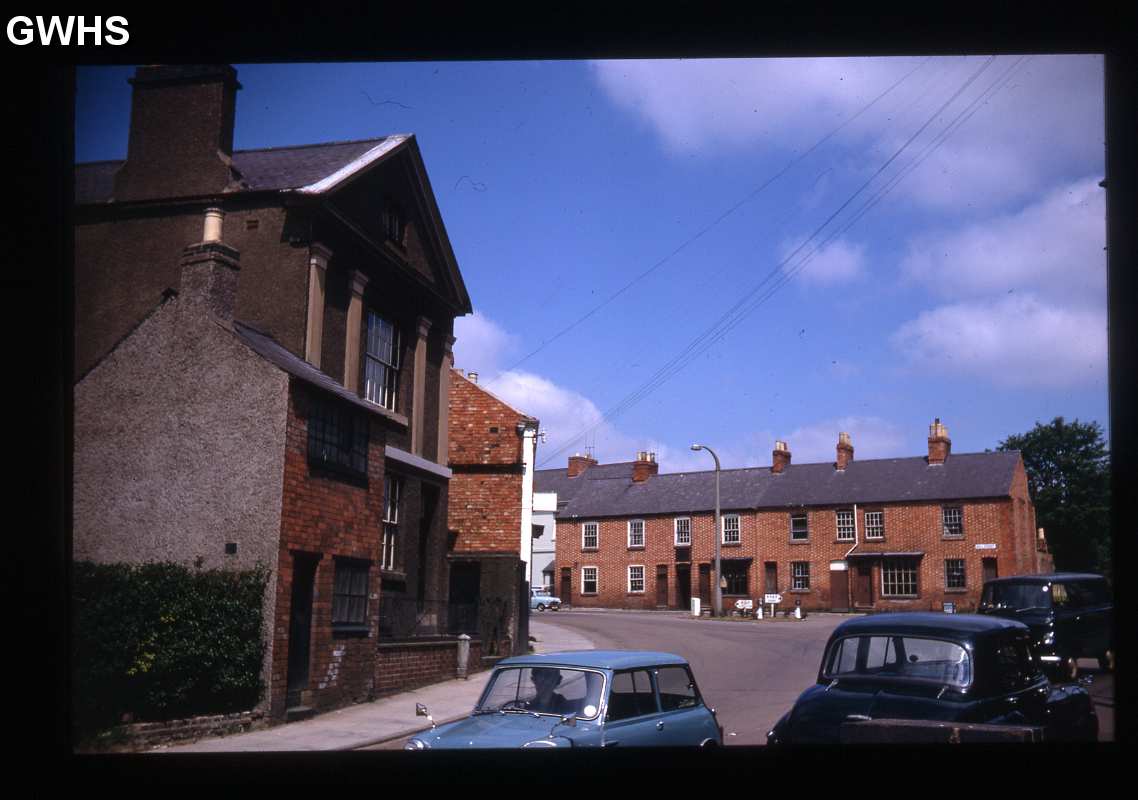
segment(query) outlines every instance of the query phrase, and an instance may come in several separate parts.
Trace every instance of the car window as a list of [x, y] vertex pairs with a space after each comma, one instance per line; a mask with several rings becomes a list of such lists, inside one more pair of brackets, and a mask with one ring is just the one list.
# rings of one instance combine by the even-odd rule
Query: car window
[[1066, 608], [1072, 605], [1070, 597], [1066, 585], [1061, 583], [1056, 583], [1051, 585], [1051, 599], [1052, 605], [1056, 608]]
[[699, 697], [694, 683], [688, 670], [683, 666], [660, 667], [656, 674], [660, 698], [661, 710], [668, 711], [684, 708], [693, 707], [699, 704]]
[[1027, 583], [1001, 583], [984, 586], [981, 606], [988, 609], [1007, 610], [1045, 609], [1051, 608], [1051, 596], [1047, 584]]
[[[603, 679], [600, 673], [581, 669], [538, 667], [501, 668], [493, 674], [475, 711], [494, 711], [518, 709], [538, 713], [558, 715], [571, 713], [586, 719], [595, 717], [599, 710]], [[539, 696], [538, 684], [553, 677], [552, 690]], [[558, 673], [554, 677], [548, 673]]]
[[932, 681], [964, 687], [971, 681], [972, 669], [969, 653], [958, 644], [944, 640], [906, 636], [865, 635], [841, 638], [832, 646], [823, 675], [827, 678], [878, 677]]
[[650, 674], [647, 670], [634, 670], [614, 673], [606, 718], [610, 722], [657, 712], [656, 702]]
[[996, 678], [999, 688], [1005, 691], [1016, 691], [1032, 684], [1037, 676], [1036, 665], [1026, 642], [1020, 641], [1007, 643], [996, 650], [996, 663], [997, 673]]

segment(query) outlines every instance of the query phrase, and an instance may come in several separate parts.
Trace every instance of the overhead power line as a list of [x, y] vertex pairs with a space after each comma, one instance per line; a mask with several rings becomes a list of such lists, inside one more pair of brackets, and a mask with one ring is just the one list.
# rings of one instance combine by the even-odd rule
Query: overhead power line
[[[857, 189], [791, 253], [775, 266], [764, 278], [741, 297], [738, 301], [675, 356], [658, 369], [654, 375], [602, 416], [601, 420], [570, 438], [563, 447], [552, 453], [543, 461], [542, 466], [557, 458], [572, 447], [574, 443], [638, 403], [723, 337], [802, 269], [812, 253], [790, 271], [783, 271], [784, 266], [793, 259], [851, 204], [875, 180], [953, 103], [981, 76], [996, 59], [994, 55], [980, 65], [944, 103]], [[781, 274], [782, 279], [775, 281], [768, 291], [756, 299], [760, 291]], [[875, 204], [884, 194], [880, 194], [866, 202]], [[964, 111], [976, 108], [973, 102]], [[959, 113], [954, 123], [962, 117]]]

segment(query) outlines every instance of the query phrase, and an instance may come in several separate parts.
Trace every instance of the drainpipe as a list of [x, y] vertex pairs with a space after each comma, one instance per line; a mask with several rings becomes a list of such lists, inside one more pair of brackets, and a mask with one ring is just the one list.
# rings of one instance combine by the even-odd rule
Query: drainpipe
[[850, 549], [843, 557], [843, 561], [847, 561], [847, 593], [848, 607], [853, 610], [854, 607], [852, 594], [853, 590], [852, 582], [848, 578], [848, 557], [857, 547], [859, 543], [858, 534], [858, 522], [857, 505], [856, 502], [853, 506], [855, 529], [855, 540], [854, 544]]

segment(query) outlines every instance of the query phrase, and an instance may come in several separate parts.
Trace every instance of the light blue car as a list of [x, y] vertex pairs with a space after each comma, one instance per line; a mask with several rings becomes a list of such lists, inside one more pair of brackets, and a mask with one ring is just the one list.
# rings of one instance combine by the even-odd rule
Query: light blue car
[[541, 612], [547, 609], [555, 611], [560, 610], [562, 602], [560, 598], [552, 595], [548, 590], [542, 589], [531, 589], [529, 608]]
[[[498, 662], [472, 715], [461, 721], [432, 728], [408, 740], [404, 750], [560, 747], [722, 746], [722, 732], [713, 710], [704, 704], [687, 661], [673, 654], [643, 651], [577, 651], [514, 657]], [[419, 703], [415, 712], [430, 719], [429, 711]]]

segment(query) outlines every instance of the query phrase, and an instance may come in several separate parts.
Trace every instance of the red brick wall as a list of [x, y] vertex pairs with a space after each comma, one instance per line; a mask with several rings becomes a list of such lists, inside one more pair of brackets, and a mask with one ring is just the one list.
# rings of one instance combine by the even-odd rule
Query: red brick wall
[[449, 417], [449, 445], [448, 462], [453, 465], [513, 465], [522, 463], [521, 437], [517, 434], [516, 425], [524, 416], [467, 379], [457, 369], [450, 372]]
[[[874, 606], [879, 609], [940, 610], [942, 601], [953, 601], [962, 610], [976, 607], [982, 583], [982, 557], [996, 557], [1001, 576], [1036, 570], [1021, 554], [1033, 541], [1025, 538], [1024, 523], [1034, 525], [1030, 502], [1025, 504], [1017, 522], [1012, 498], [988, 501], [857, 506], [858, 546], [852, 553], [924, 552], [918, 564], [918, 597], [914, 599], [882, 599], [880, 567], [874, 568]], [[582, 551], [582, 520], [557, 521], [557, 565], [572, 567], [573, 585], [569, 603], [587, 607], [656, 608], [656, 566], [668, 566], [668, 605], [678, 608], [673, 520], [677, 515], [645, 517], [645, 548], [629, 549], [626, 518], [593, 520], [599, 523], [599, 548], [595, 551]], [[741, 543], [721, 546], [721, 558], [752, 558], [748, 574], [749, 596], [756, 599], [767, 588], [763, 586], [765, 561], [777, 562], [779, 588], [787, 605], [799, 600], [805, 609], [822, 610], [849, 605], [846, 601], [835, 603], [831, 595], [830, 562], [843, 560], [854, 543], [837, 540], [836, 510], [845, 506], [807, 509], [810, 538], [804, 543], [790, 541], [790, 510], [741, 511], [740, 515]], [[713, 514], [692, 514], [691, 597], [699, 596], [698, 565], [713, 562]], [[960, 505], [963, 509], [964, 539], [946, 539], [942, 536], [941, 505]], [[966, 587], [963, 591], [945, 589], [945, 559], [965, 560]], [[884, 511], [885, 539], [865, 540], [864, 512]], [[810, 590], [791, 591], [791, 562], [810, 562]], [[638, 595], [627, 591], [627, 569], [631, 564], [645, 566], [645, 591]], [[581, 596], [582, 567], [598, 566], [599, 585], [597, 595]], [[976, 544], [996, 544], [996, 549], [977, 550]], [[730, 607], [736, 597], [725, 595], [725, 607]]]
[[[286, 437], [285, 469], [271, 692], [271, 715], [277, 719], [284, 713], [287, 687], [290, 613], [294, 551], [322, 554], [315, 574], [312, 612], [308, 701], [321, 709], [366, 699], [373, 694], [373, 686], [380, 584], [378, 561], [382, 515], [384, 463], [384, 437], [382, 429], [373, 423], [369, 443], [367, 487], [360, 486], [310, 470], [307, 459], [307, 411], [310, 391], [293, 381], [290, 388], [289, 413]], [[331, 619], [336, 555], [370, 561], [368, 612], [369, 631], [365, 635], [333, 633]]]
[[[386, 695], [456, 678], [458, 646], [454, 640], [441, 642], [401, 643], [380, 645], [375, 663], [375, 695]], [[470, 640], [470, 650], [467, 668], [468, 676], [483, 669], [481, 654], [482, 648], [479, 639]]]

